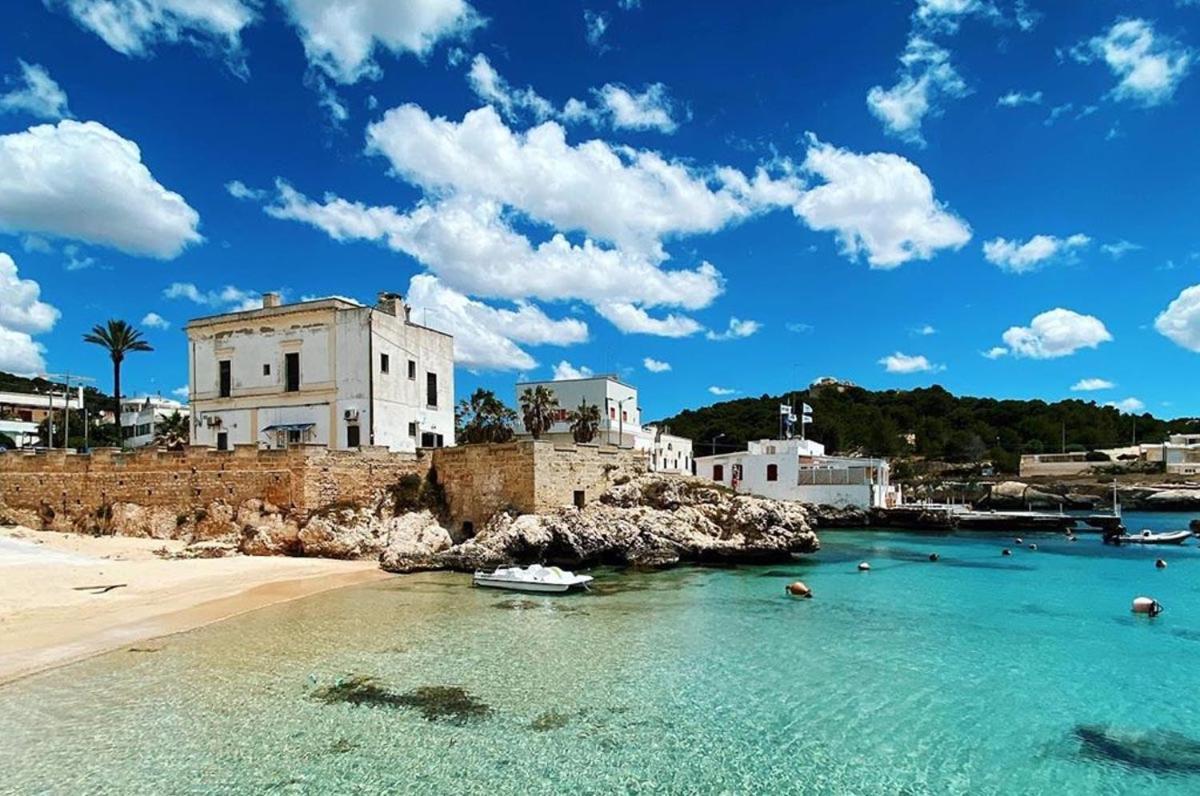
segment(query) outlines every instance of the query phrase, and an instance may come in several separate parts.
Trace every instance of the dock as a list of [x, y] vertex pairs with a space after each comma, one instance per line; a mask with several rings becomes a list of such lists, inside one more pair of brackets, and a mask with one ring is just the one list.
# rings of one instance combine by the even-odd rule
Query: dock
[[1040, 531], [1063, 532], [1079, 528], [1107, 532], [1123, 530], [1122, 517], [1116, 513], [1070, 514], [1058, 512], [978, 510], [963, 505], [941, 504], [909, 504], [901, 506], [871, 509], [870, 522], [872, 527], [917, 530]]

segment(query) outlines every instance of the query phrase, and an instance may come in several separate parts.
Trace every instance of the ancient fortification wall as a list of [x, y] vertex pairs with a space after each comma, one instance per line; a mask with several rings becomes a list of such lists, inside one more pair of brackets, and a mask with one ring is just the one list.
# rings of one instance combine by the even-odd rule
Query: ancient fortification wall
[[376, 490], [393, 485], [407, 472], [424, 476], [429, 466], [429, 458], [374, 449], [359, 451], [330, 451], [318, 446], [272, 451], [241, 446], [224, 452], [198, 447], [174, 453], [145, 448], [131, 453], [102, 448], [84, 456], [63, 451], [0, 455], [0, 502], [8, 507], [77, 517], [115, 503], [131, 503], [146, 507], [167, 508], [183, 514], [219, 501], [235, 506], [252, 499], [264, 500], [301, 515], [314, 509], [334, 503], [367, 503]]
[[433, 468], [438, 481], [445, 489], [448, 518], [455, 531], [461, 530], [465, 522], [477, 529], [497, 512], [539, 513], [576, 504], [576, 493], [581, 492], [584, 504], [593, 500], [620, 475], [632, 475], [645, 469], [645, 453], [591, 445], [557, 445], [551, 442], [527, 440], [503, 444], [464, 446], [433, 451]]

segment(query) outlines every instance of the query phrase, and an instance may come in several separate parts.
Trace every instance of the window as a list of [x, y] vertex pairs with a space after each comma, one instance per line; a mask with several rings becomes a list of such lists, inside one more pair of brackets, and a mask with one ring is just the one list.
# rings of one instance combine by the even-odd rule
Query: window
[[230, 397], [231, 393], [231, 361], [222, 359], [219, 363], [219, 397]]
[[628, 412], [626, 411], [622, 411], [622, 420], [623, 422], [628, 420]]
[[444, 443], [443, 435], [430, 432], [424, 432], [421, 436], [421, 447], [426, 448], [438, 448], [443, 447]]
[[381, 373], [385, 374], [389, 373], [390, 363], [389, 355], [383, 352], [380, 356], [380, 369]]
[[347, 426], [347, 441], [346, 443], [348, 448], [355, 448], [360, 447], [361, 442], [360, 433], [360, 428], [357, 424]]
[[289, 392], [299, 391], [300, 387], [300, 356], [299, 352], [285, 353], [285, 390]]
[[724, 482], [724, 466], [720, 464], [715, 464], [713, 467], [713, 480], [719, 482]]
[[271, 376], [271, 367], [269, 363], [264, 363], [262, 367], [262, 376]]
[[766, 470], [766, 480], [771, 482], [778, 481], [778, 464], [768, 464]]
[[616, 418], [616, 408], [614, 407], [610, 407], [610, 419], [615, 420]]
[[414, 380], [416, 379], [417, 363], [413, 360], [408, 360], [408, 378]]
[[301, 442], [301, 431], [298, 429], [287, 429], [287, 442], [290, 444], [297, 444]]
[[410, 422], [408, 425], [408, 435], [415, 438], [417, 435], [417, 424], [414, 422]]
[[585, 507], [586, 499], [584, 490], [574, 490], [573, 495], [574, 507], [581, 509]]
[[228, 438], [228, 432], [218, 432], [216, 442], [218, 451], [226, 451], [229, 449]]
[[428, 407], [438, 407], [437, 382], [437, 374], [433, 373], [427, 373], [426, 386], [426, 390], [427, 396], [426, 403]]

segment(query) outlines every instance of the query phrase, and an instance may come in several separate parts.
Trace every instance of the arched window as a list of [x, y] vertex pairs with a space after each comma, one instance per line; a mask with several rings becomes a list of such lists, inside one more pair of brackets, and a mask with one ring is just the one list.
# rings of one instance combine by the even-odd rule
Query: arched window
[[766, 480], [773, 482], [778, 480], [778, 464], [768, 464], [766, 470]]
[[724, 469], [723, 465], [719, 464], [715, 464], [713, 467], [713, 480], [719, 482], [723, 482], [724, 478]]

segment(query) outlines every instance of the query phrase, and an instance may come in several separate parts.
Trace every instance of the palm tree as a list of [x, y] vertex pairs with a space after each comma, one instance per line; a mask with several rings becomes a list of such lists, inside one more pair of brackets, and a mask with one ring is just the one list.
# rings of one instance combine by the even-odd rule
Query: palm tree
[[558, 408], [558, 401], [553, 391], [543, 385], [527, 388], [520, 395], [520, 404], [522, 416], [526, 429], [535, 439], [539, 439], [542, 434], [550, 430], [554, 423], [554, 413]]
[[113, 364], [113, 384], [114, 416], [119, 433], [121, 409], [121, 365], [127, 353], [142, 351], [153, 351], [152, 347], [142, 338], [142, 333], [125, 321], [109, 319], [104, 325], [96, 325], [89, 334], [83, 336], [84, 341], [102, 346], [108, 351]]
[[577, 409], [571, 413], [571, 432], [576, 443], [590, 443], [595, 439], [598, 433], [601, 416], [598, 405], [589, 405], [584, 398]]
[[495, 396], [494, 392], [479, 388], [467, 399], [461, 400], [456, 410], [456, 422], [459, 430], [457, 435], [464, 443], [503, 443], [508, 441], [514, 436], [512, 427], [516, 420], [516, 413]]
[[183, 415], [176, 409], [172, 414], [156, 422], [154, 433], [154, 444], [165, 447], [169, 450], [180, 450], [187, 444], [190, 434], [188, 418]]

